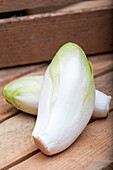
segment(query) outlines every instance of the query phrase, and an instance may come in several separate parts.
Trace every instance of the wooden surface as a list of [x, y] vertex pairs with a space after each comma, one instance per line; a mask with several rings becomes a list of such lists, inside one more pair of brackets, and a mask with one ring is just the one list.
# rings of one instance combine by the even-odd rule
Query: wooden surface
[[[31, 136], [32, 131], [34, 126], [36, 117], [31, 115], [26, 114], [19, 111], [5, 101], [2, 95], [2, 90], [5, 85], [12, 80], [23, 76], [34, 75], [43, 75], [49, 63], [44, 63], [42, 64], [38, 64], [27, 66], [3, 69], [0, 70], [0, 102], [0, 119], [1, 122], [0, 127], [0, 169], [7, 169], [12, 167], [12, 169], [19, 170], [29, 169], [31, 170], [40, 169], [38, 170], [58, 169], [93, 170], [99, 170], [108, 166], [109, 167], [113, 160], [112, 158], [113, 150], [112, 152], [113, 140], [112, 130], [113, 126], [113, 99], [110, 107], [110, 112], [108, 118], [94, 121], [88, 124], [81, 136], [75, 141], [73, 145], [69, 147], [66, 151], [52, 157], [44, 156], [36, 146]], [[113, 95], [113, 90], [112, 92], [113, 84], [113, 54], [102, 54], [104, 55], [99, 55], [88, 57], [88, 59], [92, 62], [95, 80], [95, 84], [96, 88], [108, 95]]]
[[[23, 17], [4, 19], [0, 20], [0, 68], [25, 64], [34, 63], [51, 60], [55, 54], [58, 49], [65, 43], [70, 41], [79, 44], [84, 50], [88, 54], [94, 54], [98, 53], [109, 52], [113, 50], [113, 34], [112, 30], [113, 26], [113, 18], [112, 20], [113, 12], [113, 5], [110, 5], [111, 0], [102, 1], [98, 1], [102, 3], [97, 3], [97, 1], [94, 3], [85, 2], [78, 6], [75, 5], [62, 10], [51, 13], [32, 15]], [[89, 6], [86, 8], [87, 4]]]
[[41, 7], [46, 7], [50, 6], [48, 7], [57, 6], [62, 6], [78, 2], [83, 1], [81, 0], [59, 0], [61, 1], [57, 0], [45, 0], [47, 1], [43, 0], [28, 0], [30, 1], [26, 0], [11, 0], [3, 1], [5, 0], [0, 0], [0, 12], [8, 12], [22, 10], [31, 9]]
[[[82, 0], [59, 0], [61, 1], [57, 0], [31, 0], [27, 1], [29, 0], [11, 0], [3, 1], [5, 0], [0, 0], [0, 13], [10, 12], [22, 10], [29, 10], [31, 11], [37, 9], [37, 13], [41, 8], [44, 11], [43, 7], [44, 8], [48, 8], [49, 10], [61, 8], [72, 4], [72, 5], [75, 4], [79, 5], [81, 1], [82, 2], [84, 1]], [[101, 4], [105, 5], [106, 1], [108, 5], [108, 2], [106, 0], [98, 0], [101, 2], [97, 2], [96, 3], [97, 4]], [[93, 2], [90, 0], [86, 0], [91, 2], [88, 2], [95, 3], [95, 1], [96, 0], [92, 0]], [[109, 0], [110, 4], [112, 3], [112, 0]], [[103, 3], [102, 1], [103, 1], [105, 2]]]
[[74, 143], [74, 144], [65, 151], [57, 155], [52, 157], [48, 157], [41, 153], [39, 153], [25, 161], [16, 166], [10, 169], [15, 170], [20, 169], [35, 170], [37, 166], [38, 167], [45, 170], [52, 169], [50, 170], [64, 169], [69, 170], [67, 169], [78, 170], [93, 170], [102, 169], [102, 168], [107, 166], [113, 161], [112, 157], [113, 151], [112, 153], [113, 139], [112, 131], [113, 127], [113, 113], [112, 111], [107, 119], [99, 120], [96, 121], [96, 122], [89, 124], [82, 134]]

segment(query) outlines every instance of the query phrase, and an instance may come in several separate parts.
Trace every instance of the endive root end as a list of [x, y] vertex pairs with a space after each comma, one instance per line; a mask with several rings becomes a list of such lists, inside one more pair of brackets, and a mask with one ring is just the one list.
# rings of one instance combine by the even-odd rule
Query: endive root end
[[107, 95], [97, 90], [96, 91], [96, 96], [95, 105], [93, 113], [92, 118], [103, 118], [107, 117], [107, 116], [109, 112], [111, 99], [111, 96], [107, 96]]
[[49, 152], [48, 149], [43, 143], [39, 137], [37, 137], [37, 138], [33, 136], [33, 138], [36, 144], [41, 151], [45, 154], [49, 156], [53, 154]]

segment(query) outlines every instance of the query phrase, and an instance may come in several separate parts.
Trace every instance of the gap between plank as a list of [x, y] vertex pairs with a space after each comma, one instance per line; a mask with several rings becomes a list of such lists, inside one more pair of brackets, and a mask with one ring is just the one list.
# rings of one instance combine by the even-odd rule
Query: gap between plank
[[7, 117], [1, 120], [0, 119], [0, 124], [7, 120], [8, 119], [13, 117], [21, 113], [20, 112], [19, 109], [16, 113], [15, 111], [12, 115], [10, 115]]
[[31, 73], [37, 71], [45, 66], [43, 65], [42, 65], [38, 68], [33, 68], [32, 70], [28, 71], [27, 71], [24, 73], [18, 76], [16, 76], [10, 79], [6, 80], [2, 82], [0, 82], [1, 87], [2, 86], [5, 85], [11, 81], [15, 80], [16, 79]]
[[111, 68], [107, 70], [102, 71], [104, 72], [98, 73], [93, 77], [95, 78], [99, 77], [105, 74], [109, 73], [113, 71], [113, 68]]
[[[26, 66], [24, 67], [29, 66], [37, 65], [46, 64], [51, 64], [49, 63], [53, 60], [50, 60], [41, 62], [36, 62], [29, 64], [31, 63], [19, 65], [11, 66], [9, 66], [1, 68], [0, 69], [1, 70], [2, 70], [13, 68], [17, 68], [22, 67]], [[99, 56], [102, 55], [107, 55], [111, 54], [112, 56], [112, 51], [107, 51], [109, 52], [104, 52], [92, 54], [88, 54], [86, 55], [87, 59], [89, 57], [97, 57], [99, 54]], [[42, 67], [41, 66], [41, 68], [42, 68]], [[32, 70], [31, 71], [32, 73]]]
[[99, 55], [104, 55], [111, 54], [112, 56], [113, 51], [108, 51], [104, 52], [101, 52], [93, 54], [88, 54], [85, 56], [90, 57], [95, 57]]
[[40, 152], [40, 150], [38, 149], [24, 156], [12, 163], [8, 165], [1, 169], [2, 170], [6, 170], [12, 167], [17, 165], [22, 162], [28, 159], [36, 154]]
[[[33, 66], [33, 65], [43, 65], [43, 64], [49, 64], [52, 61], [48, 60], [49, 61], [35, 62], [35, 63], [22, 64], [22, 65], [7, 66], [7, 67], [0, 68], [0, 70], [10, 69], [10, 68], [12, 69], [12, 68], [20, 68], [20, 67], [24, 67], [24, 66], [26, 67], [26, 66]], [[110, 53], [108, 52], [107, 54], [113, 54], [111, 52]], [[92, 57], [93, 55], [91, 55]], [[90, 55], [89, 55], [90, 58]], [[104, 54], [104, 53], [103, 54]], [[106, 54], [106, 53], [105, 53]]]

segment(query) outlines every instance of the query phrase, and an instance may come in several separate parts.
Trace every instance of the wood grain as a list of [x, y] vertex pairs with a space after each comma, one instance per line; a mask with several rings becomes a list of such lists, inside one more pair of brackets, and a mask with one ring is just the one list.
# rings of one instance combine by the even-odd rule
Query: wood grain
[[84, 50], [88, 54], [94, 54], [99, 53], [108, 52], [113, 50], [113, 31], [112, 33], [113, 22], [112, 18], [113, 14], [113, 6], [107, 5], [103, 7], [98, 7], [94, 5], [85, 10], [85, 9], [78, 8], [77, 10], [72, 9], [69, 13], [68, 11], [49, 13], [16, 18], [6, 19], [0, 20], [0, 40], [1, 38], [0, 45], [0, 68], [4, 67], [20, 65], [24, 64], [33, 63], [51, 60], [59, 48], [64, 44], [71, 41], [76, 43], [80, 45]]
[[3, 1], [5, 0], [0, 0], [0, 12], [8, 12], [22, 10], [37, 8], [41, 7], [45, 7], [60, 6], [68, 5], [70, 4], [82, 1], [82, 0], [59, 0], [61, 1], [57, 0], [45, 0], [47, 1], [43, 0], [28, 0], [30, 1], [26, 0], [11, 0]]
[[4, 83], [7, 83], [13, 80], [13, 79], [20, 78], [18, 77], [23, 76], [32, 72], [39, 71], [39, 73], [42, 69], [43, 67], [43, 70], [45, 66], [45, 69], [48, 64], [48, 63], [45, 62], [45, 63], [30, 65], [26, 65], [18, 67], [7, 68], [3, 69], [0, 70], [0, 85], [4, 85]]
[[11, 81], [14, 81], [12, 80], [17, 79], [21, 77], [27, 75], [31, 75], [29, 74], [36, 72], [38, 76], [39, 75], [45, 74], [44, 73], [44, 72], [46, 69], [49, 63], [50, 62], [43, 62], [45, 63], [31, 65], [23, 66], [18, 67], [10, 68], [1, 69], [0, 72], [0, 86], [3, 86]]
[[112, 96], [111, 104], [110, 105], [110, 109], [113, 109], [113, 71], [111, 72], [110, 72], [101, 76], [96, 78], [95, 80], [95, 84], [96, 88], [104, 93], [106, 93], [108, 95]]
[[35, 170], [37, 166], [39, 169], [50, 170], [62, 169], [69, 170], [67, 169], [84, 170], [99, 170], [109, 165], [113, 160], [112, 156], [113, 150], [112, 151], [113, 139], [112, 131], [113, 125], [113, 112], [111, 113], [110, 113], [107, 119], [97, 120], [98, 121], [92, 123], [87, 126], [82, 134], [74, 143], [74, 144], [65, 151], [57, 155], [50, 157], [48, 157], [41, 153], [39, 153], [16, 166], [12, 167], [11, 170], [21, 169], [34, 170]]
[[87, 1], [81, 1], [81, 2], [76, 4], [76, 3], [73, 4], [62, 8], [56, 11], [61, 12], [67, 12], [74, 11], [79, 9], [80, 11], [80, 9], [84, 11], [88, 9], [95, 8], [105, 8], [107, 6], [108, 7], [109, 5], [109, 7], [113, 5], [113, 1], [111, 0], [97, 0], [99, 1], [95, 0], [91, 0]]
[[[87, 131], [82, 139], [78, 139], [77, 141], [82, 141], [76, 145], [76, 144], [72, 145], [68, 150], [54, 157], [47, 157], [43, 155], [40, 153], [38, 157], [33, 157], [27, 160], [28, 161], [33, 159], [33, 163], [32, 162], [29, 166], [29, 161], [28, 164], [30, 169], [34, 168], [35, 169], [37, 165], [36, 160], [41, 163], [39, 163], [40, 168], [44, 169], [47, 167], [51, 169], [65, 168], [69, 169], [69, 165], [71, 165], [70, 168], [82, 168], [90, 169], [94, 166], [102, 167], [103, 165], [107, 166], [111, 161], [110, 157], [111, 155], [111, 144], [112, 138], [111, 140], [112, 135], [111, 130], [112, 132], [112, 118], [110, 115], [110, 118], [104, 119], [99, 121], [93, 122], [90, 126], [89, 130]], [[4, 154], [0, 154], [1, 168], [3, 167], [7, 167], [7, 168], [19, 163], [26, 159], [28, 155], [36, 150], [36, 147], [32, 140], [31, 135], [32, 130], [34, 126], [35, 121], [35, 117], [27, 114], [22, 114], [20, 111], [19, 114], [1, 123], [0, 128], [1, 129], [0, 134], [0, 151]], [[112, 85], [113, 79], [112, 81], [113, 72], [110, 71], [110, 72], [100, 76], [96, 78], [95, 79], [96, 88], [97, 88], [102, 91], [109, 95], [113, 96], [112, 91]], [[102, 67], [99, 65], [94, 64], [94, 70], [96, 69], [97, 73], [105, 68], [109, 69], [111, 58], [109, 54], [108, 60], [108, 64], [105, 64], [105, 67]], [[21, 165], [16, 167], [15, 168], [23, 168], [27, 169], [27, 167], [26, 163]], [[107, 63], [106, 57], [102, 56], [102, 57], [98, 56], [99, 58], [99, 62], [104, 59]], [[93, 62], [93, 58], [95, 62], [96, 61], [95, 57], [88, 58]], [[31, 167], [31, 164], [34, 164], [34, 166], [35, 167]], [[29, 74], [36, 74], [36, 72], [32, 73]], [[111, 107], [113, 108], [113, 101]], [[5, 148], [6, 152], [3, 152]], [[58, 164], [55, 162], [58, 161]], [[92, 130], [90, 130], [91, 127]], [[104, 63], [103, 61], [102, 64]], [[92, 124], [94, 123], [95, 125]], [[6, 159], [7, 156], [7, 161]], [[86, 160], [87, 157], [87, 162]]]
[[22, 114], [22, 113], [18, 115], [11, 118], [0, 124], [0, 169], [16, 160], [17, 160], [25, 155], [26, 155], [37, 149], [35, 145], [31, 135], [35, 122], [35, 117], [26, 114]]
[[88, 57], [88, 60], [91, 61], [92, 64], [94, 77], [98, 77], [98, 76], [107, 72], [113, 70], [113, 54], [112, 53], [110, 54], [97, 55], [90, 57]]

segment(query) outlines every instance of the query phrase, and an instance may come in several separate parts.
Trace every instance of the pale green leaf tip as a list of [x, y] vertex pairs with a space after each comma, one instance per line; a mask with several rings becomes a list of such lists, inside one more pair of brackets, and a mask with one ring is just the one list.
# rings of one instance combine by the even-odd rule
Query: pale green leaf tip
[[7, 102], [12, 103], [12, 99], [10, 90], [8, 88], [10, 83], [4, 87], [3, 90], [3, 95]]
[[14, 83], [18, 81], [19, 79], [16, 80], [9, 83], [5, 86], [4, 85], [3, 91], [3, 95], [7, 102], [11, 103], [12, 105], [13, 103], [12, 94], [14, 90], [12, 89], [14, 88], [10, 88], [14, 85]]
[[[78, 45], [74, 43], [70, 42], [65, 44], [58, 50], [59, 51], [55, 54], [57, 55], [55, 57], [53, 57], [58, 59], [58, 54], [60, 57], [61, 53], [64, 55], [64, 58], [66, 53], [67, 55], [67, 52], [73, 53], [74, 52], [77, 50], [79, 50], [81, 55], [81, 57], [85, 58], [86, 59], [87, 59], [85, 54], [81, 47]], [[55, 59], [53, 59], [53, 60], [54, 60]]]
[[[14, 91], [20, 87], [22, 87], [24, 82], [26, 82], [26, 84], [30, 82], [31, 81], [35, 82], [34, 81], [38, 82], [38, 80], [43, 80], [43, 76], [31, 76], [27, 77], [23, 77], [13, 81], [9, 83], [5, 86], [4, 85], [3, 91], [3, 95], [7, 102], [12, 103], [10, 104], [14, 104], [14, 102], [13, 98], [15, 94], [14, 92], [13, 94]], [[40, 81], [39, 85], [41, 83]]]
[[53, 74], [59, 70], [59, 57], [61, 54], [61, 52], [64, 57], [66, 56], [64, 55], [68, 53], [66, 52], [71, 52], [72, 53], [76, 51], [78, 49], [79, 50], [81, 55], [79, 56], [83, 58], [85, 62], [89, 65], [89, 70], [92, 76], [93, 76], [93, 71], [91, 62], [87, 60], [87, 58], [85, 54], [85, 53], [80, 46], [74, 43], [70, 42], [65, 44], [58, 50], [58, 51], [52, 61], [50, 65], [50, 71], [54, 73]]
[[93, 78], [93, 70], [92, 65], [90, 61], [88, 61], [89, 66], [92, 78]]

